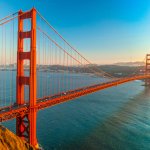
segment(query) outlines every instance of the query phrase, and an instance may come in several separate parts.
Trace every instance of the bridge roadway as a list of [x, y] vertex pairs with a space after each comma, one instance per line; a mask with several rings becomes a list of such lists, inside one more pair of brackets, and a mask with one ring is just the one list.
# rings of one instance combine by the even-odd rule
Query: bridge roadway
[[[40, 98], [41, 99], [37, 99], [37, 104], [34, 108], [36, 108], [37, 110], [37, 111], [45, 108], [53, 106], [57, 104], [65, 102], [79, 97], [98, 91], [115, 86], [132, 81], [137, 80], [150, 78], [150, 74], [140, 75], [124, 78], [119, 78], [112, 81], [107, 82], [93, 85], [91, 86], [80, 88], [73, 90], [71, 90], [67, 92], [63, 92], [52, 96]], [[32, 110], [33, 108], [29, 107], [30, 106], [26, 103], [22, 105], [17, 105], [15, 104], [11, 106], [5, 107], [0, 109], [0, 122], [2, 122], [16, 118], [18, 116], [19, 116], [30, 113], [29, 112], [31, 108]]]

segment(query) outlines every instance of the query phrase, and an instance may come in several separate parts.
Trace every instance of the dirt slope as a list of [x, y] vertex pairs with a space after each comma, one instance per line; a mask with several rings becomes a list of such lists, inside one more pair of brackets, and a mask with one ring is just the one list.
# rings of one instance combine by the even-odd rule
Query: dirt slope
[[34, 150], [34, 148], [24, 141], [17, 136], [6, 128], [4, 126], [0, 125], [0, 150]]

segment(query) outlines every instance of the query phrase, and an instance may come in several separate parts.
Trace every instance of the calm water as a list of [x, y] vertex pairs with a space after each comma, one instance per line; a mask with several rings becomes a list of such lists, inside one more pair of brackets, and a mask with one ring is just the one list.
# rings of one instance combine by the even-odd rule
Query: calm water
[[[144, 87], [142, 81], [136, 81], [129, 83], [108, 89], [86, 96], [77, 99], [69, 102], [65, 103], [43, 110], [38, 113], [37, 126], [37, 134], [38, 140], [45, 150], [110, 150], [150, 150], [150, 87]], [[3, 124], [15, 132], [15, 121], [10, 121]]]

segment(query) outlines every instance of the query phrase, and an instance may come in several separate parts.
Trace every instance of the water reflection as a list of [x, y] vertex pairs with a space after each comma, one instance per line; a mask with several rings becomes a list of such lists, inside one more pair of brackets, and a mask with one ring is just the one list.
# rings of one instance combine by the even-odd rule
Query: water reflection
[[119, 111], [113, 114], [109, 117], [102, 123], [98, 124], [97, 125], [86, 137], [78, 140], [77, 141], [65, 146], [66, 147], [62, 149], [77, 149], [77, 148], [85, 150], [97, 150], [101, 149], [106, 150], [131, 150], [148, 150], [150, 147], [150, 143], [149, 145], [150, 139], [150, 98], [149, 100], [150, 94], [150, 87], [145, 87], [145, 89], [139, 94], [132, 98], [119, 109]]

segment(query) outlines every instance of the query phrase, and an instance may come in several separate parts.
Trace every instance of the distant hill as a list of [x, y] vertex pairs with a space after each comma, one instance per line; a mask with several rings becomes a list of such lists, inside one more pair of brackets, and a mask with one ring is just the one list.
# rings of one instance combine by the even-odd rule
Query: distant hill
[[142, 73], [144, 71], [144, 67], [142, 64], [141, 66], [135, 65], [129, 65], [131, 66], [127, 65], [122, 66], [124, 65], [100, 65], [102, 66], [98, 66], [98, 68], [116, 77], [124, 77], [128, 76]]
[[114, 64], [114, 65], [121, 66], [144, 66], [146, 64], [143, 62], [136, 61], [138, 62], [119, 62]]

